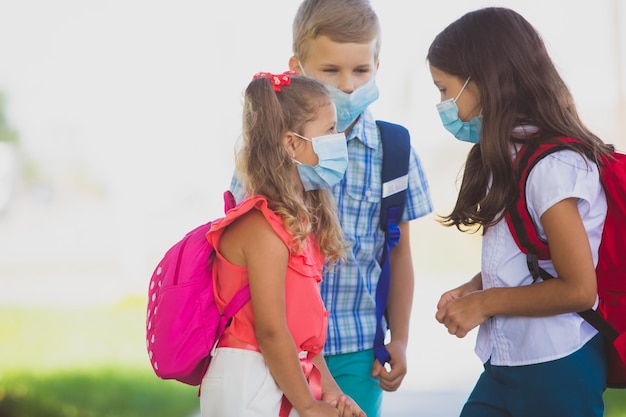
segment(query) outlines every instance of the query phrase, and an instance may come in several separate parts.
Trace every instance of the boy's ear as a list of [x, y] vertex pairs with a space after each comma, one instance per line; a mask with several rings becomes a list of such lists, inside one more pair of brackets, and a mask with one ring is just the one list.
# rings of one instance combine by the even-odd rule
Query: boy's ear
[[302, 69], [300, 68], [299, 61], [295, 56], [292, 56], [289, 60], [288, 66], [289, 64], [289, 70], [294, 71], [299, 75], [302, 75]]

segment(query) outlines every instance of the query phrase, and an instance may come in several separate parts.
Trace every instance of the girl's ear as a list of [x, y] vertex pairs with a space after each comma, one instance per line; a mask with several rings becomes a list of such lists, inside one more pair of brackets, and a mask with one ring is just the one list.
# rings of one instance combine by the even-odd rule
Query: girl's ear
[[295, 158], [296, 150], [296, 146], [297, 142], [296, 141], [298, 138], [290, 132], [286, 131], [283, 136], [283, 145], [285, 149], [290, 156]]

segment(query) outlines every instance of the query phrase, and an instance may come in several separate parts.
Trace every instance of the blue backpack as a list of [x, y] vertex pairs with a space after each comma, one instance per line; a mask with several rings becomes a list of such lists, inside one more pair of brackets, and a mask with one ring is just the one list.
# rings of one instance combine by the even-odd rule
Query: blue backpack
[[376, 290], [376, 330], [374, 344], [374, 350], [375, 356], [382, 365], [389, 362], [391, 357], [384, 344], [386, 330], [383, 325], [383, 318], [386, 314], [390, 283], [390, 261], [389, 257], [391, 249], [398, 244], [400, 236], [399, 225], [403, 215], [407, 192], [410, 152], [410, 136], [408, 130], [400, 125], [378, 120], [376, 122], [380, 130], [383, 148], [381, 209], [380, 218], [380, 227], [385, 233], [385, 241], [381, 263], [381, 272]]

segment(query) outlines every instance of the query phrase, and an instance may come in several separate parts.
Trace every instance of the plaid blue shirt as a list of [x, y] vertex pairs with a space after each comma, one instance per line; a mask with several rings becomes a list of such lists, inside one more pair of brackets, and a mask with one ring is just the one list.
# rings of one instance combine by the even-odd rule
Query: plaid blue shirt
[[[323, 354], [331, 355], [361, 351], [372, 348], [376, 329], [375, 308], [375, 292], [381, 269], [379, 263], [384, 242], [384, 234], [379, 226], [382, 186], [381, 176], [382, 164], [382, 144], [379, 131], [370, 112], [366, 110], [352, 129], [348, 144], [349, 162], [344, 179], [332, 189], [337, 201], [339, 218], [346, 237], [351, 245], [347, 261], [324, 274], [321, 286], [321, 294], [328, 312], [328, 335]], [[427, 180], [415, 151], [411, 149], [407, 198], [402, 221], [409, 221], [426, 215], [433, 210]], [[244, 188], [234, 177], [231, 188], [238, 201], [244, 196]]]

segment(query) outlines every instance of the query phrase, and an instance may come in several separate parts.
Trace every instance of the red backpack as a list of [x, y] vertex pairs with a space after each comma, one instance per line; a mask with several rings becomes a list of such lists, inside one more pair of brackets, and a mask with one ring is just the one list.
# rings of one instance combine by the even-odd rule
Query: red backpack
[[[599, 250], [596, 271], [599, 302], [597, 310], [590, 310], [578, 313], [599, 331], [607, 341], [607, 354], [608, 366], [607, 387], [612, 388], [626, 388], [626, 154], [614, 151], [601, 159], [599, 167], [600, 177], [607, 199], [608, 209]], [[566, 148], [563, 144], [542, 144], [524, 145], [518, 153], [515, 163], [520, 174], [519, 193], [517, 201], [507, 212], [506, 219], [510, 230], [521, 251], [527, 254], [527, 262], [529, 269], [535, 280], [540, 277], [545, 280], [553, 277], [537, 265], [539, 260], [551, 259], [547, 242], [538, 237], [530, 215], [527, 209], [525, 192], [528, 175], [537, 162], [547, 155]], [[563, 141], [572, 144], [588, 154], [588, 148], [578, 140], [571, 138], [559, 138]]]
[[[185, 237], [168, 250], [153, 272], [149, 286], [146, 324], [147, 350], [154, 371], [161, 379], [174, 379], [193, 386], [200, 384], [210, 362], [210, 352], [228, 325], [233, 315], [250, 300], [249, 285], [239, 290], [221, 314], [214, 301], [212, 269], [214, 249], [205, 237], [213, 222], [208, 222], [187, 233]], [[224, 212], [235, 206], [235, 199], [229, 190], [224, 195]]]

